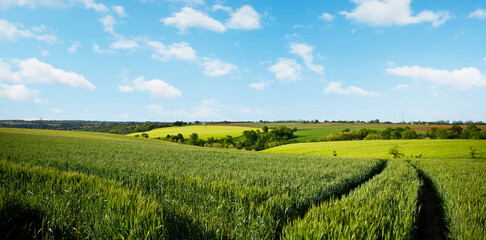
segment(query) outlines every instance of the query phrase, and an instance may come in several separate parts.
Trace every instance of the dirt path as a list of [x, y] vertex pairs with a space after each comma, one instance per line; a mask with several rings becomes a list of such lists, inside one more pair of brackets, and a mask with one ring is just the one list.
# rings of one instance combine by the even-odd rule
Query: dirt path
[[417, 228], [415, 234], [415, 239], [420, 240], [440, 240], [447, 239], [446, 234], [447, 229], [444, 220], [443, 210], [441, 205], [441, 201], [432, 185], [430, 180], [424, 175], [422, 171], [416, 168], [420, 178], [422, 179], [423, 183], [421, 190], [421, 208], [419, 213], [418, 218]]

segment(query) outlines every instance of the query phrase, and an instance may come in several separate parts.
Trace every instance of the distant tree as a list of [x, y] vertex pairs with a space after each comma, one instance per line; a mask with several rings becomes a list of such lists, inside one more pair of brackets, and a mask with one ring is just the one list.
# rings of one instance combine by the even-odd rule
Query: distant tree
[[192, 133], [189, 138], [188, 144], [193, 145], [198, 145], [198, 139], [199, 141], [198, 134], [196, 133]]
[[472, 123], [469, 123], [466, 128], [462, 134], [461, 137], [465, 139], [478, 139], [480, 138], [480, 134], [481, 130], [478, 128]]
[[264, 133], [268, 133], [268, 129], [269, 130], [267, 126], [263, 126], [262, 129]]

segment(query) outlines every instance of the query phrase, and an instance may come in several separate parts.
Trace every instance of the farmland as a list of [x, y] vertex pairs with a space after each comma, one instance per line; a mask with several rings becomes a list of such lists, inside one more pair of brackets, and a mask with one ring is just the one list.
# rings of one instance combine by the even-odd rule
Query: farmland
[[453, 140], [375, 140], [353, 141], [320, 142], [312, 143], [300, 143], [285, 145], [265, 150], [267, 152], [293, 154], [321, 155], [328, 156], [333, 156], [334, 150], [338, 156], [351, 157], [386, 158], [391, 157], [388, 152], [389, 148], [395, 145], [399, 145], [399, 151], [403, 153], [406, 157], [417, 156], [421, 156], [421, 158], [470, 158], [471, 147], [477, 150], [478, 158], [486, 158], [486, 141], [482, 140]]
[[[368, 144], [376, 143], [380, 146], [367, 150], [358, 148], [355, 141], [332, 143], [353, 145], [348, 149], [363, 152], [345, 158], [339, 149], [337, 157], [241, 151], [198, 147], [156, 140], [111, 134], [44, 130], [8, 129], [0, 128], [0, 234], [14, 239], [31, 237], [51, 239], [61, 237], [77, 239], [141, 239], [296, 239], [309, 238], [337, 239], [353, 237], [363, 239], [409, 239], [415, 237], [420, 217], [420, 207], [424, 184], [432, 186], [442, 200], [449, 235], [456, 239], [477, 239], [484, 235], [486, 163], [482, 158], [485, 144], [480, 140], [397, 140], [406, 155], [410, 149], [418, 148], [426, 159], [392, 160], [386, 152], [393, 140], [381, 141], [359, 141]], [[477, 147], [480, 159], [449, 159], [467, 157], [469, 146]], [[460, 147], [467, 147], [464, 157]], [[375, 156], [369, 156], [374, 151], [379, 153]]]
[[176, 127], [178, 126], [164, 128], [158, 128], [147, 132], [133, 133], [127, 135], [130, 136], [140, 135], [143, 133], [147, 133], [150, 138], [164, 138], [168, 135], [176, 135], [180, 133], [182, 134], [184, 138], [188, 138], [193, 133], [197, 133], [200, 139], [204, 139], [205, 140], [211, 137], [216, 138], [223, 138], [229, 135], [233, 137], [237, 137], [242, 135], [243, 131], [250, 130], [257, 130], [257, 128], [246, 127], [230, 126], [203, 125], [202, 125], [193, 125], [189, 126]]

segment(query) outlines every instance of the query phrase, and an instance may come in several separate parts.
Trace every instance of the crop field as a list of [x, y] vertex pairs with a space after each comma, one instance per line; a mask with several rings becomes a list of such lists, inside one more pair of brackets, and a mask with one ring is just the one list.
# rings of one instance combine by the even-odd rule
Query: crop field
[[350, 141], [319, 142], [309, 143], [300, 143], [284, 145], [265, 150], [264, 152], [295, 154], [317, 155], [332, 156], [336, 152], [337, 156], [350, 157], [377, 158], [388, 158], [391, 156], [388, 152], [389, 148], [395, 145], [399, 145], [399, 151], [405, 155], [405, 157], [418, 156], [422, 158], [470, 158], [471, 147], [477, 150], [477, 158], [486, 158], [486, 141], [482, 140], [464, 140], [460, 139], [442, 140], [437, 140], [372, 140]]
[[456, 239], [483, 239], [486, 235], [486, 161], [482, 160], [467, 159], [465, 160], [448, 159], [436, 160], [432, 159], [430, 160], [412, 161], [412, 164], [416, 166], [424, 172], [428, 177], [434, 187], [435, 187], [444, 207], [444, 212], [445, 218], [449, 231], [449, 238]]
[[[342, 159], [338, 160], [322, 157], [269, 154], [200, 148], [173, 144], [145, 139], [98, 134], [88, 137], [89, 133], [66, 132], [0, 129], [0, 159], [4, 159], [1, 186], [3, 215], [15, 202], [17, 208], [26, 208], [27, 214], [42, 215], [36, 223], [27, 222], [27, 226], [40, 226], [44, 233], [52, 237], [49, 229], [54, 229], [63, 235], [72, 235], [78, 238], [108, 236], [130, 238], [166, 236], [171, 239], [190, 238], [220, 238], [273, 239], [281, 227], [289, 220], [304, 212], [314, 204], [355, 187], [382, 169], [384, 160], [354, 159]], [[84, 188], [77, 191], [78, 179], [92, 176], [91, 185], [110, 188], [116, 193], [127, 191], [126, 198], [142, 202], [134, 207], [122, 206], [116, 198], [108, 193], [105, 205], [99, 207], [104, 211], [91, 210], [89, 205], [75, 200], [81, 197], [91, 199], [96, 191]], [[158, 204], [163, 214], [159, 219], [153, 219], [153, 215], [147, 215], [148, 220], [133, 220], [132, 214], [149, 211], [152, 204]], [[101, 229], [117, 221], [124, 221], [121, 228], [115, 232], [100, 233]], [[84, 211], [90, 211], [99, 221], [85, 221]], [[43, 198], [42, 207], [33, 203]], [[57, 220], [64, 213], [69, 214], [62, 217], [66, 221]], [[30, 173], [31, 166], [39, 166]], [[137, 229], [148, 229], [141, 234]], [[154, 233], [147, 232], [155, 228]], [[155, 222], [162, 227], [155, 227]], [[81, 226], [84, 231], [77, 231]], [[51, 208], [45, 206], [60, 206]]]
[[[256, 130], [260, 128], [243, 127], [235, 126], [227, 126], [205, 125], [190, 125], [192, 126], [172, 127], [154, 129], [150, 131], [146, 132], [149, 136], [149, 138], [164, 138], [168, 135], [176, 135], [180, 133], [185, 137], [183, 138], [188, 138], [193, 133], [197, 133], [199, 138], [206, 140], [211, 137], [216, 138], [223, 138], [229, 135], [233, 137], [238, 137], [243, 135], [243, 131], [250, 130]], [[142, 132], [138, 133], [127, 134], [129, 136], [142, 135]]]
[[[65, 238], [72, 239], [340, 239], [414, 239], [419, 228], [424, 185], [436, 187], [445, 213], [448, 235], [455, 239], [479, 239], [484, 236], [485, 212], [486, 161], [482, 159], [403, 159], [351, 157], [336, 157], [256, 152], [205, 148], [148, 139], [110, 134], [78, 132], [0, 128], [0, 235], [10, 239], [42, 238], [47, 239]], [[480, 141], [476, 148], [485, 147]]]
[[413, 237], [415, 224], [418, 215], [420, 180], [412, 166], [404, 161], [392, 160], [383, 172], [351, 192], [341, 199], [332, 199], [311, 209], [304, 217], [287, 226], [283, 231], [283, 239], [345, 239], [352, 235], [357, 239], [409, 239]]

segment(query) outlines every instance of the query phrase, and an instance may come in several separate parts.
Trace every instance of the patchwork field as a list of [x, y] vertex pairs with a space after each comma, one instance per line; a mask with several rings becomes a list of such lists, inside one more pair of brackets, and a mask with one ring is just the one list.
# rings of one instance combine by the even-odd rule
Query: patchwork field
[[[150, 131], [146, 132], [149, 136], [149, 138], [164, 138], [168, 135], [176, 135], [180, 133], [185, 137], [183, 138], [188, 138], [193, 133], [197, 133], [199, 138], [206, 140], [211, 137], [216, 138], [223, 138], [229, 135], [233, 137], [238, 137], [242, 135], [243, 131], [250, 130], [257, 130], [261, 128], [230, 126], [204, 125], [192, 125], [188, 126], [162, 128], [154, 129]], [[138, 133], [127, 134], [129, 136], [142, 135], [142, 132]]]
[[[482, 159], [428, 159], [398, 160], [354, 157], [350, 158], [241, 151], [196, 147], [149, 139], [109, 134], [0, 128], [0, 235], [8, 239], [54, 239], [58, 238], [79, 239], [308, 239], [337, 239], [353, 237], [363, 239], [406, 239], [415, 238], [421, 222], [424, 187], [438, 188], [437, 195], [441, 197], [447, 221], [442, 224], [448, 235], [458, 239], [478, 239], [484, 236], [486, 169], [486, 162]], [[480, 141], [476, 147], [485, 147]]]
[[486, 141], [482, 140], [458, 140], [454, 139], [452, 140], [368, 140], [322, 142], [289, 144], [265, 150], [264, 152], [313, 155], [333, 156], [334, 152], [339, 156], [347, 157], [380, 158], [388, 158], [392, 156], [387, 152], [391, 147], [396, 145], [399, 147], [399, 151], [407, 157], [415, 156], [416, 157], [421, 155], [422, 158], [471, 158], [471, 151], [470, 147], [477, 150], [477, 158], [486, 158]]

